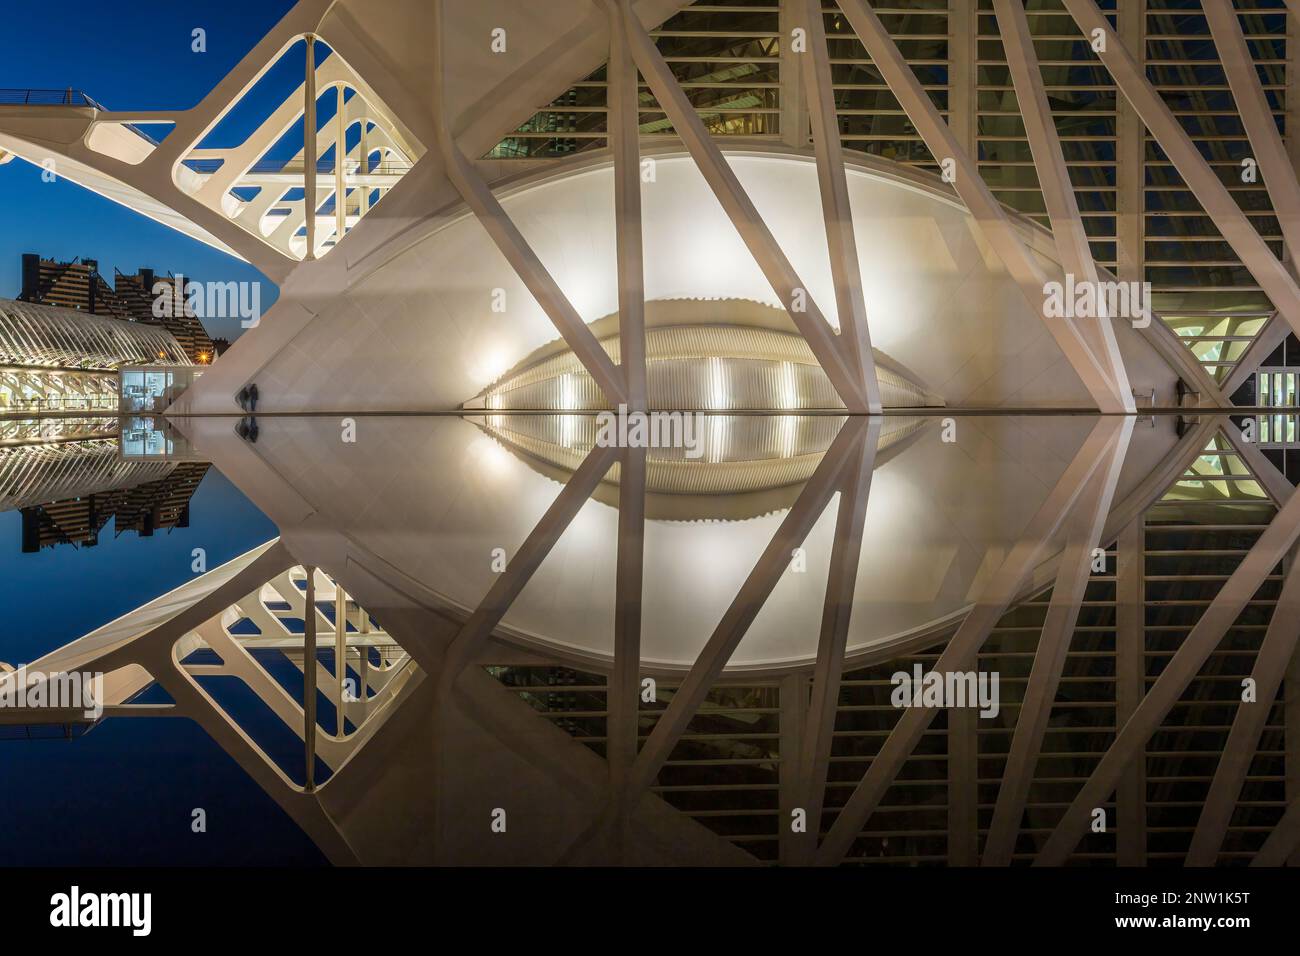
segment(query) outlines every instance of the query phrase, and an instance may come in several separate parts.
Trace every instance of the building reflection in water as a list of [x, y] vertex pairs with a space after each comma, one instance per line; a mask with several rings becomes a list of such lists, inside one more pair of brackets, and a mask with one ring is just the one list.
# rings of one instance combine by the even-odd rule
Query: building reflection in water
[[22, 551], [31, 552], [63, 544], [90, 547], [98, 544], [100, 532], [112, 521], [116, 535], [129, 531], [146, 538], [156, 532], [189, 525], [190, 500], [210, 466], [187, 453], [188, 444], [159, 419], [106, 417], [9, 419], [0, 422], [0, 511], [20, 511], [22, 516]]
[[[1300, 530], [1291, 484], [1228, 416], [1161, 414], [1135, 418], [1073, 416], [795, 417], [817, 462], [797, 474], [781, 466], [781, 417], [708, 416], [704, 433], [731, 435], [725, 462], [708, 455], [650, 481], [645, 451], [587, 444], [570, 464], [576, 429], [545, 415], [356, 419], [357, 442], [340, 442], [335, 419], [262, 417], [256, 444], [238, 437], [229, 418], [177, 419], [178, 430], [280, 527], [281, 537], [31, 665], [44, 671], [104, 670], [106, 719], [145, 711], [195, 719], [336, 862], [898, 863], [903, 864], [1282, 862], [1297, 834], [1284, 765], [1299, 726], [1279, 688], [1296, 670], [1294, 616], [1273, 612], [1296, 599], [1290, 554]], [[997, 706], [982, 713], [973, 700], [900, 696], [900, 675], [935, 674], [997, 687]], [[182, 484], [186, 462], [135, 459], [133, 467], [174, 469], [134, 487]], [[78, 720], [30, 711], [21, 720]], [[299, 748], [271, 744], [288, 730]]]

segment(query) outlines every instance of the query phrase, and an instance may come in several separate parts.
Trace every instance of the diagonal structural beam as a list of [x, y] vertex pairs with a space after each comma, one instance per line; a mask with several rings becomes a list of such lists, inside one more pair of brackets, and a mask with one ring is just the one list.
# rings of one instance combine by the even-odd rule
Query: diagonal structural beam
[[[1300, 188], [1243, 34], [1237, 14], [1230, 0], [1204, 0], [1202, 6], [1234, 99], [1265, 182], [1273, 210], [1279, 222], [1285, 244], [1293, 257], [1300, 253]], [[1286, 337], [1290, 327], [1275, 314], [1258, 333], [1226, 380], [1222, 391], [1230, 397]]]
[[[1106, 418], [1098, 421], [1051, 492], [1027, 524], [1023, 533], [989, 580], [975, 604], [956, 631], [933, 669], [938, 673], [961, 669], [976, 660], [978, 651], [1038, 563], [1049, 542], [1065, 520], [1122, 429], [1122, 419]], [[939, 710], [922, 707], [906, 708], [835, 821], [814, 861], [820, 865], [835, 865], [844, 857]]]
[[807, 93], [828, 249], [841, 331], [840, 338], [859, 374], [870, 412], [877, 415], [881, 410], [881, 397], [872, 349], [842, 145], [840, 137], [825, 28], [820, 0], [803, 0], [807, 29], [807, 51], [800, 56], [802, 77]]
[[1242, 31], [1237, 13], [1231, 0], [1203, 0], [1202, 6], [1237, 108], [1266, 185], [1272, 208], [1277, 217], [1286, 244], [1293, 254], [1300, 253], [1300, 185], [1260, 81], [1256, 66]]
[[1255, 857], [1251, 862], [1251, 866], [1283, 866], [1300, 845], [1300, 797], [1289, 804], [1282, 818], [1273, 830]]
[[577, 311], [502, 207], [483, 178], [460, 150], [449, 129], [445, 110], [442, 18], [443, 0], [434, 4], [435, 58], [434, 80], [437, 139], [448, 177], [504, 256], [578, 358], [592, 375], [612, 405], [627, 404], [625, 377], [621, 374]]
[[1300, 634], [1300, 561], [1292, 560], [1271, 619], [1250, 675], [1255, 683], [1256, 699], [1252, 702], [1240, 702], [1193, 836], [1185, 862], [1189, 866], [1211, 866], [1215, 864], [1249, 769]]
[[658, 102], [750, 252], [849, 411], [867, 412], [868, 402], [857, 376], [833, 331], [716, 144], [637, 17], [624, 16], [632, 57]]
[[1063, 4], [1086, 36], [1099, 35], [1104, 41], [1104, 48], [1098, 55], [1112, 77], [1186, 184], [1232, 249], [1292, 329], [1300, 333], [1300, 288], [1262, 238], [1202, 156], [1160, 95], [1148, 81], [1142, 68], [1132, 57], [1093, 0], [1063, 0]]
[[1123, 430], [1104, 468], [1094, 476], [1090, 487], [1080, 499], [1077, 514], [1055, 580], [1049, 606], [1020, 709], [981, 862], [982, 866], [1004, 866], [1010, 863], [1044, 736], [1092, 569], [1092, 549], [1098, 547], [1126, 454], [1133, 426], [1132, 418], [1125, 418]]
[[592, 449], [538, 522], [475, 610], [465, 622], [449, 646], [444, 659], [442, 681], [448, 687], [494, 629], [576, 516], [618, 456], [619, 448], [597, 446]]
[[1221, 433], [1233, 450], [1274, 504], [1281, 508], [1294, 494], [1295, 488], [1287, 478], [1260, 449], [1256, 443], [1246, 440], [1232, 419], [1225, 419], [1222, 424]]
[[632, 767], [628, 787], [629, 798], [634, 798], [651, 784], [790, 562], [792, 550], [800, 546], [836, 491], [867, 429], [866, 420], [852, 417], [846, 421], [769, 542], [650, 735]]
[[1035, 865], [1059, 865], [1065, 862], [1090, 823], [1092, 809], [1101, 805], [1114, 790], [1117, 782], [1130, 763], [1144, 753], [1147, 743], [1263, 582], [1300, 536], [1300, 495], [1293, 495], [1271, 522], [1207, 608], [1094, 769], [1035, 860]]
[[860, 455], [848, 475], [840, 494], [811, 696], [805, 721], [798, 778], [803, 788], [802, 805], [806, 812], [807, 832], [799, 855], [800, 862], [811, 862], [819, 833], [846, 647], [863, 541], [864, 526], [882, 420], [874, 419], [869, 424]]
[[[1099, 277], [1082, 220], [1046, 92], [1022, 0], [993, 0], [1003, 45], [1061, 264], [1065, 272], [1096, 287]], [[1125, 412], [1134, 413], [1135, 405], [1126, 370], [1116, 342], [1110, 316], [1106, 316], [1104, 297], [1098, 296], [1098, 317], [1080, 320], [1081, 329], [1111, 380], [1113, 389]]]
[[944, 121], [874, 11], [865, 0], [840, 0], [840, 7], [890, 89], [936, 160], [952, 159], [955, 172], [955, 189], [970, 211], [990, 245], [1020, 289], [1032, 312], [1038, 315], [1101, 411], [1110, 412], [1124, 411], [1113, 382], [1075, 325], [1065, 319], [1049, 319], [1044, 315], [1046, 274], [1020, 238], [1005, 212], [981, 178], [977, 166]]
[[[1252, 376], [1291, 332], [1290, 326], [1276, 311], [1265, 322], [1225, 379], [1221, 388], [1222, 395], [1228, 400]], [[1253, 396], [1250, 405], [1257, 404]]]
[[627, 404], [627, 395], [624, 379], [589, 328], [501, 206], [485, 182], [454, 144], [444, 139], [443, 144], [448, 176], [505, 257], [571, 348], [594, 378], [611, 404]]

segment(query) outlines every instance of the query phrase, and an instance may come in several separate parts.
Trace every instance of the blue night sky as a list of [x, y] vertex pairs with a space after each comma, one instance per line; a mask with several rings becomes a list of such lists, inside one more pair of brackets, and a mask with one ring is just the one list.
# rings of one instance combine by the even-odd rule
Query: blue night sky
[[[108, 108], [186, 109], [200, 101], [292, 6], [291, 0], [224, 0], [220, 3], [178, 4], [171, 0], [136, 0], [112, 5], [73, 0], [59, 4], [57, 17], [41, 4], [10, 5], [0, 40], [0, 89], [81, 89]], [[19, 515], [0, 514], [0, 580], [33, 588], [31, 604], [17, 612], [21, 647], [6, 639], [0, 647], [0, 660], [25, 661], [120, 614], [180, 583], [175, 572], [187, 573], [190, 547], [207, 547], [211, 567], [270, 538], [275, 528], [215, 470], [206, 478], [195, 499], [194, 527], [144, 540], [129, 534], [88, 551], [63, 547], [37, 555], [19, 555]], [[42, 183], [38, 168], [19, 160], [0, 167], [0, 207], [7, 212], [0, 233], [0, 297], [14, 297], [20, 290], [21, 253], [34, 252], [65, 261], [80, 256], [99, 259], [101, 273], [111, 275], [114, 266], [131, 273], [141, 266], [219, 281], [261, 278], [251, 266], [184, 236], [67, 181]], [[82, 601], [46, 603], [38, 599], [43, 590], [61, 591], [68, 574], [80, 579]], [[198, 26], [207, 31], [207, 53], [192, 53], [191, 31]], [[276, 289], [263, 280], [263, 305], [274, 299]], [[212, 328], [214, 335], [238, 333], [238, 319], [230, 319], [231, 329]], [[37, 609], [48, 618], [31, 617]]]
[[[320, 855], [281, 811], [196, 726], [176, 718], [108, 721], [80, 740], [0, 741], [0, 827], [7, 835], [0, 864], [173, 863], [319, 863]], [[291, 0], [224, 0], [218, 3], [178, 3], [173, 0], [133, 0], [109, 4], [64, 0], [58, 4], [6, 4], [4, 29], [0, 31], [0, 89], [79, 89], [109, 108], [168, 109], [193, 107], [292, 6]], [[0, 658], [17, 666], [61, 646], [191, 578], [190, 549], [204, 547], [211, 568], [275, 536], [276, 528], [224, 476], [211, 468], [192, 500], [192, 526], [143, 538], [105, 528], [97, 549], [60, 548], [22, 555], [19, 513], [0, 513], [0, 591], [5, 598], [6, 624], [0, 635]], [[96, 258], [104, 275], [146, 267], [214, 281], [262, 280], [263, 308], [273, 303], [277, 290], [251, 267], [64, 180], [43, 184], [37, 168], [19, 160], [0, 167], [0, 299], [19, 295], [21, 255], [27, 251], [64, 261], [79, 257]], [[190, 813], [197, 806], [208, 810], [209, 832], [199, 836], [190, 831]], [[211, 334], [235, 338], [239, 320], [209, 322]], [[191, 31], [198, 26], [207, 31], [207, 53], [191, 52]]]
[[[177, 3], [173, 0], [134, 0], [110, 4], [68, 0], [58, 4], [56, 14], [45, 4], [6, 4], [4, 29], [0, 31], [0, 89], [79, 89], [110, 109], [176, 109], [194, 107], [292, 6], [291, 0], [223, 0], [219, 3]], [[6, 211], [0, 234], [0, 298], [15, 298], [20, 290], [21, 254], [30, 251], [65, 262], [78, 257], [98, 259], [103, 274], [111, 278], [114, 267], [130, 274], [143, 267], [214, 281], [262, 281], [263, 308], [273, 303], [277, 290], [250, 266], [158, 224], [67, 181], [42, 183], [39, 169], [19, 160], [0, 167], [0, 208]], [[233, 339], [239, 332], [238, 319], [210, 321], [210, 333]], [[197, 26], [207, 31], [207, 53], [193, 53], [191, 34]]]

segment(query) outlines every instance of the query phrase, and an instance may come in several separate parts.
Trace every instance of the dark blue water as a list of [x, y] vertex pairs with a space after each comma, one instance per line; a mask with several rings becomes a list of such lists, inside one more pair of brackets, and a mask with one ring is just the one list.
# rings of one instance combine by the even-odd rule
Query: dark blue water
[[[324, 858], [282, 810], [194, 723], [176, 718], [107, 720], [77, 739], [0, 740], [0, 865], [320, 864]], [[141, 538], [132, 533], [115, 536], [111, 525], [101, 533], [99, 547], [75, 549], [66, 545], [33, 554], [21, 554], [20, 514], [0, 513], [0, 589], [5, 624], [0, 630], [0, 659], [18, 667], [191, 580], [192, 548], [204, 547], [210, 569], [276, 536], [275, 526], [213, 467], [192, 497], [190, 526]], [[206, 810], [207, 832], [191, 832], [194, 809]]]

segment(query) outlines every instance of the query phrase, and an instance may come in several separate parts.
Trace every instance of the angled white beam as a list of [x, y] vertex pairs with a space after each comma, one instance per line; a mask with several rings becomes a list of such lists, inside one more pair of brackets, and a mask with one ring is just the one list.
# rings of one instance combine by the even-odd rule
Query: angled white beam
[[803, 0], [807, 31], [807, 51], [799, 55], [804, 86], [807, 92], [826, 234], [840, 327], [840, 338], [853, 365], [857, 368], [870, 411], [874, 414], [881, 412], [881, 397], [872, 349], [856, 239], [833, 89], [827, 42], [820, 0]]
[[482, 177], [462, 153], [448, 127], [445, 106], [442, 45], [445, 41], [442, 26], [443, 0], [438, 0], [433, 6], [435, 38], [434, 96], [438, 146], [445, 162], [446, 174], [504, 256], [578, 358], [589, 371], [612, 405], [627, 404], [625, 380], [582, 318], [497, 200]]
[[1271, 353], [1283, 342], [1291, 331], [1289, 324], [1275, 312], [1266, 321], [1225, 379], [1221, 389], [1224, 397], [1229, 399], [1268, 358]]
[[977, 166], [940, 115], [874, 11], [864, 0], [840, 0], [841, 8], [879, 72], [937, 161], [953, 160], [956, 180], [954, 186], [990, 245], [1020, 289], [1032, 312], [1038, 315], [1101, 411], [1112, 412], [1124, 411], [1110, 378], [1075, 325], [1064, 319], [1051, 319], [1044, 316], [1046, 274], [1017, 234], [1006, 213], [981, 178]]
[[1222, 434], [1272, 501], [1280, 508], [1294, 495], [1294, 487], [1282, 472], [1265, 456], [1256, 443], [1245, 440], [1240, 431], [1231, 419], [1225, 419], [1222, 424]]
[[596, 446], [588, 454], [500, 574], [478, 606], [462, 626], [448, 648], [443, 665], [442, 684], [449, 686], [500, 621], [595, 489], [618, 456], [619, 448]]
[[605, 0], [610, 20], [611, 53], [607, 68], [609, 137], [614, 159], [615, 203], [620, 342], [620, 360], [626, 379], [629, 409], [644, 412], [647, 403], [645, 355], [643, 240], [641, 210], [641, 173], [640, 168], [638, 76], [627, 43], [626, 19], [632, 16], [628, 0]]
[[849, 411], [866, 412], [869, 406], [858, 375], [842, 349], [837, 337], [719, 149], [639, 20], [635, 16], [625, 18], [632, 57], [660, 105], [742, 239]]
[[1300, 288], [1251, 223], [1197, 149], [1188, 135], [1114, 31], [1093, 0], [1062, 0], [1084, 35], [1093, 36], [1097, 30], [1104, 41], [1104, 49], [1097, 54], [1120, 90], [1131, 104], [1223, 237], [1293, 330], [1300, 332]]
[[1133, 427], [1133, 418], [1124, 418], [1124, 426], [1104, 468], [1100, 469], [1079, 501], [1078, 508], [1056, 576], [1049, 605], [1018, 716], [981, 862], [985, 866], [1004, 866], [1010, 864], [1029, 791], [1086, 589], [1092, 572], [1092, 549], [1101, 546], [1100, 540], [1111, 506]]
[[460, 152], [458, 147], [447, 139], [440, 139], [449, 177], [499, 249], [580, 360], [592, 375], [611, 404], [626, 404], [627, 396], [624, 379], [594, 335], [496, 199], [483, 179]]
[[1237, 12], [1231, 0], [1203, 0], [1202, 6], [1239, 115], [1242, 121], [1266, 185], [1272, 208], [1279, 222], [1285, 243], [1292, 250], [1300, 250], [1300, 186], [1280, 134], [1242, 30]]
[[1292, 560], [1274, 611], [1251, 672], [1257, 698], [1252, 702], [1240, 702], [1192, 839], [1185, 863], [1189, 866], [1211, 866], [1215, 864], [1249, 769], [1300, 634], [1300, 561]]
[[[1104, 417], [1094, 426], [1062, 476], [1026, 526], [1023, 533], [996, 570], [932, 669], [939, 674], [962, 669], [974, 662], [989, 633], [1018, 594], [1052, 538], [1058, 530], [1121, 431], [1122, 419]], [[903, 712], [834, 823], [815, 859], [819, 865], [835, 865], [843, 858], [939, 710], [923, 707], [908, 707]]]
[[1300, 495], [1294, 495], [1272, 521], [1206, 609], [1128, 721], [1122, 727], [1035, 860], [1035, 865], [1059, 865], [1065, 862], [1091, 821], [1091, 810], [1101, 805], [1111, 794], [1126, 767], [1144, 752], [1147, 743], [1263, 582], [1300, 536]]
[[801, 806], [806, 810], [807, 831], [796, 855], [799, 862], [811, 862], [819, 833], [848, 632], [862, 548], [864, 527], [882, 420], [872, 418], [857, 460], [850, 469], [840, 494], [811, 695], [805, 718], [798, 779], [803, 790]]
[[627, 791], [632, 798], [651, 784], [778, 581], [790, 564], [792, 550], [800, 546], [835, 492], [866, 430], [865, 420], [851, 417], [843, 426], [769, 542], [650, 735], [632, 767]]
[[[1096, 287], [1099, 276], [1082, 220], [1046, 92], [1022, 0], [994, 0], [994, 7], [1003, 45], [1061, 264], [1065, 272]], [[1135, 412], [1135, 404], [1124, 363], [1115, 339], [1111, 317], [1106, 315], [1103, 297], [1098, 296], [1098, 317], [1080, 319], [1078, 324], [1090, 347], [1108, 373], [1117, 399], [1125, 412]]]
[[1281, 866], [1287, 863], [1292, 854], [1300, 847], [1300, 797], [1291, 801], [1284, 814], [1252, 861], [1250, 866]]

